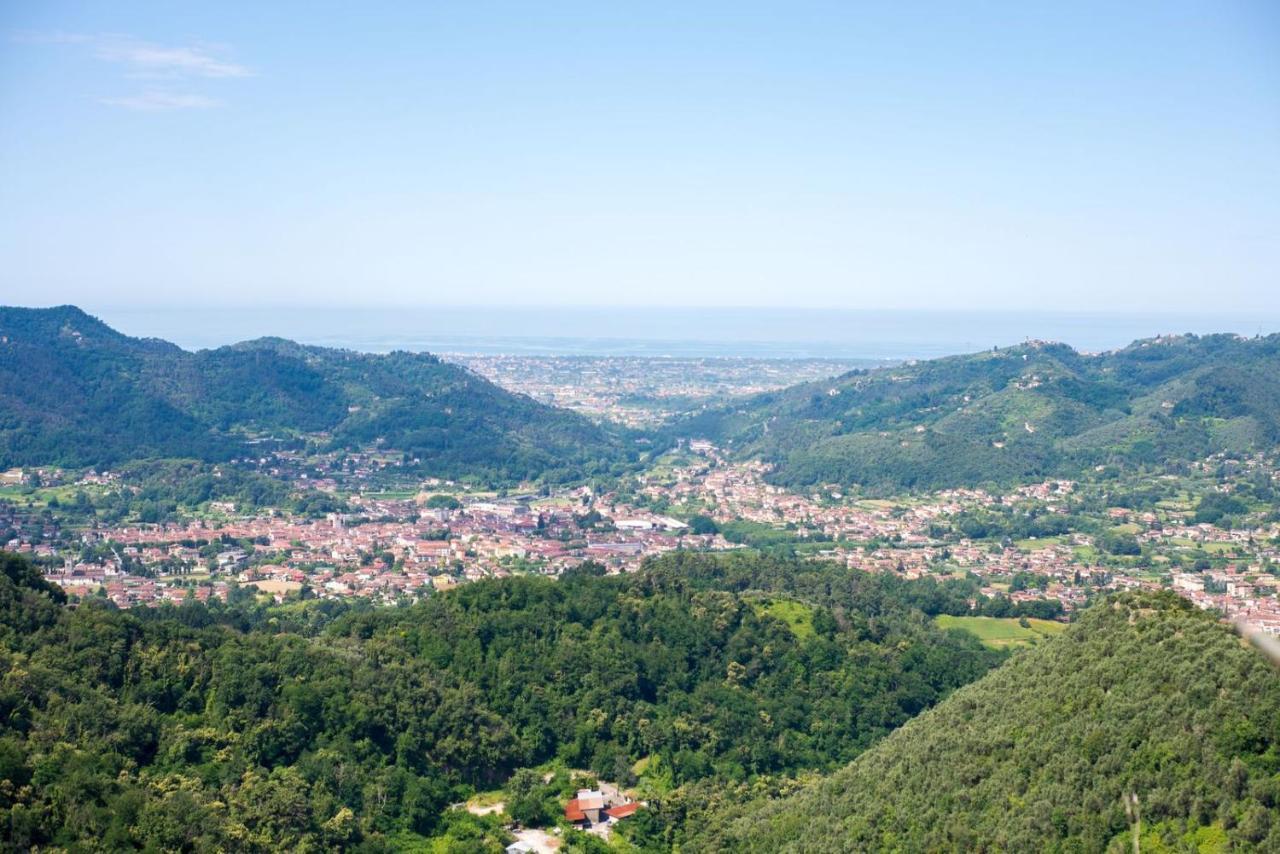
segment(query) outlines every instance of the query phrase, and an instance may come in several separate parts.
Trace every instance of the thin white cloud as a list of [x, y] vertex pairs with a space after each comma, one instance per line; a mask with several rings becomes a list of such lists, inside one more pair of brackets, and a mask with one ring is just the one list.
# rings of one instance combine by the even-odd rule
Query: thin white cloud
[[133, 72], [150, 76], [221, 78], [238, 78], [251, 76], [252, 72], [245, 66], [220, 58], [209, 48], [198, 46], [182, 46], [170, 47], [135, 40], [98, 39], [94, 53], [101, 60], [124, 64]]
[[200, 94], [152, 91], [135, 95], [100, 99], [101, 104], [137, 111], [151, 112], [190, 109], [205, 109], [220, 106], [223, 102]]
[[228, 53], [227, 47], [205, 44], [179, 45], [174, 46], [157, 44], [126, 35], [105, 33], [96, 34], [57, 31], [42, 33], [25, 32], [13, 34], [12, 41], [34, 44], [86, 45], [92, 48], [94, 56], [101, 60], [126, 66], [133, 72], [155, 75], [214, 78], [235, 78], [252, 76], [252, 69], [231, 61], [224, 55]]
[[222, 100], [199, 93], [178, 91], [168, 87], [208, 80], [243, 78], [253, 76], [253, 70], [228, 58], [226, 47], [206, 44], [163, 45], [120, 34], [92, 34], [68, 32], [22, 33], [14, 36], [15, 41], [36, 44], [52, 44], [81, 46], [99, 60], [121, 67], [123, 78], [153, 81], [156, 87], [140, 93], [99, 99], [104, 105], [139, 111], [156, 111], [209, 108], [222, 105]]

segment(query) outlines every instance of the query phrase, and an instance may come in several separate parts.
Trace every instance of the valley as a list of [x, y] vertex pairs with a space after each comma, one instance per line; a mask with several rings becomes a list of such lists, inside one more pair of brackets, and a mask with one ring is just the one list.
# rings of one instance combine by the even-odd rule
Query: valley
[[[1257, 651], [1224, 652], [1231, 619], [1280, 636], [1280, 472], [1265, 399], [1213, 372], [1213, 351], [1268, 371], [1271, 342], [1157, 342], [1155, 389], [1172, 414], [1146, 418], [1103, 378], [1055, 379], [1034, 353], [1073, 358], [1039, 345], [1014, 361], [983, 355], [811, 377], [848, 367], [821, 362], [482, 357], [473, 366], [498, 382], [424, 356], [369, 357], [269, 340], [194, 354], [119, 336], [70, 309], [10, 316], [10, 346], [43, 354], [30, 378], [11, 360], [0, 391], [36, 399], [30, 380], [81, 383], [87, 365], [112, 365], [139, 403], [141, 444], [121, 445], [87, 465], [85, 435], [119, 427], [90, 407], [96, 389], [0, 427], [0, 545], [6, 552], [5, 688], [8, 834], [22, 847], [77, 847], [87, 831], [117, 847], [467, 851], [670, 851], [841, 850], [851, 839], [870, 849], [960, 848], [981, 837], [1016, 847], [1036, 838], [1102, 851], [1127, 834], [1118, 780], [1147, 803], [1146, 845], [1269, 845], [1278, 679]], [[1042, 715], [1032, 685], [1070, 709], [1064, 685], [1092, 686], [1114, 678], [1068, 650], [1101, 648], [1155, 674], [1139, 635], [1104, 614], [1143, 615], [1177, 661], [1223, 655], [1245, 676], [1197, 727], [1214, 747], [1144, 777], [1145, 757], [1168, 754], [1178, 736], [1157, 726], [1125, 731], [1121, 712], [1091, 712], [1093, 762], [1105, 744], [1138, 744], [1088, 785], [1056, 790], [1020, 759], [1027, 725]], [[872, 426], [879, 443], [951, 442], [952, 461], [922, 482], [797, 477], [803, 441], [856, 441]], [[901, 822], [899, 809], [928, 814], [917, 781], [979, 781], [952, 758], [921, 776], [901, 765], [991, 746], [972, 742], [955, 715], [978, 716], [1001, 746], [984, 768], [1036, 816], [996, 830], [993, 796], [948, 795], [948, 818]], [[933, 413], [957, 394], [996, 414], [1013, 393], [1023, 434], [1006, 431], [980, 451]], [[1052, 424], [1104, 424], [1123, 420], [1128, 437], [1070, 454], [1046, 451], [1078, 440]], [[1124, 682], [1116, 704], [1158, 703], [1166, 715], [1202, 715], [1205, 707]], [[833, 791], [864, 774], [901, 781], [874, 802]], [[1046, 453], [1038, 469], [983, 468], [989, 452]], [[1220, 775], [1237, 780], [1224, 794], [1183, 786], [1180, 775]], [[1079, 753], [1062, 719], [1045, 766]], [[796, 836], [821, 803], [832, 805], [831, 831]], [[32, 677], [75, 699], [69, 706], [21, 687]], [[1102, 400], [1095, 416], [1067, 415], [1076, 400]], [[207, 384], [234, 365], [224, 397]], [[260, 369], [277, 378], [241, 398]], [[134, 741], [121, 740], [126, 720], [140, 716]]]
[[1277, 854], [1280, 850], [1280, 299], [1280, 7], [1268, 2], [1002, 3], [308, 3], [6, 2], [0, 31], [0, 854]]

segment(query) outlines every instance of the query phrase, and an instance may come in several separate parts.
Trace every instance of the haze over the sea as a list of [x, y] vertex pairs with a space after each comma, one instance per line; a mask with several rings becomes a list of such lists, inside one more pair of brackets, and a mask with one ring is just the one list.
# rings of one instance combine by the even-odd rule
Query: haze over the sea
[[1160, 334], [1229, 332], [1250, 336], [1280, 331], [1280, 316], [1244, 312], [1199, 314], [1047, 312], [839, 310], [756, 308], [449, 307], [427, 308], [135, 308], [83, 306], [127, 335], [163, 338], [189, 349], [209, 348], [263, 336], [279, 336], [307, 343], [373, 352], [404, 350], [467, 354], [598, 355], [636, 356], [886, 359], [927, 358], [1011, 345], [1030, 339], [1062, 341], [1087, 352], [1113, 349]]

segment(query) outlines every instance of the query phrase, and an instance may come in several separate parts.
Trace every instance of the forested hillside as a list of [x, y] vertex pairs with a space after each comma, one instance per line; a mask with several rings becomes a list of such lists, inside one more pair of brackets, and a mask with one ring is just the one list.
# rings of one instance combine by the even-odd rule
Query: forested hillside
[[708, 810], [686, 824], [685, 852], [758, 851], [833, 852], [860, 851], [1132, 851], [1131, 822], [1124, 801], [1137, 799], [1143, 852], [1255, 850], [1280, 851], [1280, 673], [1214, 618], [1170, 594], [1122, 594], [1091, 609], [1059, 639], [1017, 657], [909, 723], [841, 771], [788, 799]]
[[1097, 355], [1079, 354], [1066, 345], [1033, 343], [988, 352], [850, 373], [832, 380], [808, 383], [702, 413], [675, 425], [679, 435], [711, 438], [742, 456], [760, 456], [777, 465], [773, 480], [795, 489], [819, 484], [862, 485], [873, 489], [932, 488], [1010, 482], [1053, 475], [1074, 476], [1097, 465], [1162, 466], [1197, 459], [1215, 452], [1241, 453], [1274, 447], [1280, 440], [1280, 334], [1248, 340], [1229, 335], [1170, 337], [1141, 341], [1121, 350]]
[[375, 447], [400, 454], [426, 474], [501, 483], [532, 479], [559, 482], [612, 471], [636, 455], [623, 438], [574, 413], [548, 407], [504, 390], [466, 370], [426, 354], [368, 355], [268, 339], [193, 353], [161, 341], [129, 338], [73, 307], [45, 309], [0, 308], [0, 468], [15, 465], [109, 466], [130, 460], [183, 457], [217, 462], [247, 452], [246, 440], [269, 438], [288, 442], [307, 437], [323, 448]]
[[829, 566], [774, 561], [754, 556], [671, 555], [634, 575], [605, 577], [587, 569], [561, 579], [517, 578], [473, 583], [409, 607], [387, 609], [325, 601], [266, 607], [244, 596], [228, 604], [120, 612], [92, 599], [69, 609], [24, 559], [0, 553], [0, 833], [7, 849], [51, 846], [114, 850], [402, 850], [437, 835], [460, 851], [493, 850], [494, 838], [456, 838], [446, 807], [476, 789], [501, 783], [513, 770], [554, 759], [625, 781], [639, 760], [660, 771], [663, 786], [741, 783], [764, 776], [833, 769], [1003, 659], [966, 634], [934, 629], [926, 613], [964, 612], [974, 591], [965, 583], [908, 582]]

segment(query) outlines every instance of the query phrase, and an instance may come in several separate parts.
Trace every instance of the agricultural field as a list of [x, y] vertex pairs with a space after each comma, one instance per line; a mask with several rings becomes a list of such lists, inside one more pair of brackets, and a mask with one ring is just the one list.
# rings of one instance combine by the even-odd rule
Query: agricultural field
[[1062, 544], [1066, 541], [1066, 537], [1062, 536], [1054, 536], [1039, 538], [1033, 537], [1016, 540], [1014, 544], [1020, 551], [1034, 551]]
[[1065, 630], [1068, 624], [1050, 620], [1013, 618], [977, 617], [962, 617], [946, 615], [938, 615], [933, 622], [941, 628], [948, 629], [956, 628], [965, 630], [976, 636], [988, 647], [994, 649], [1020, 648], [1034, 645]]

